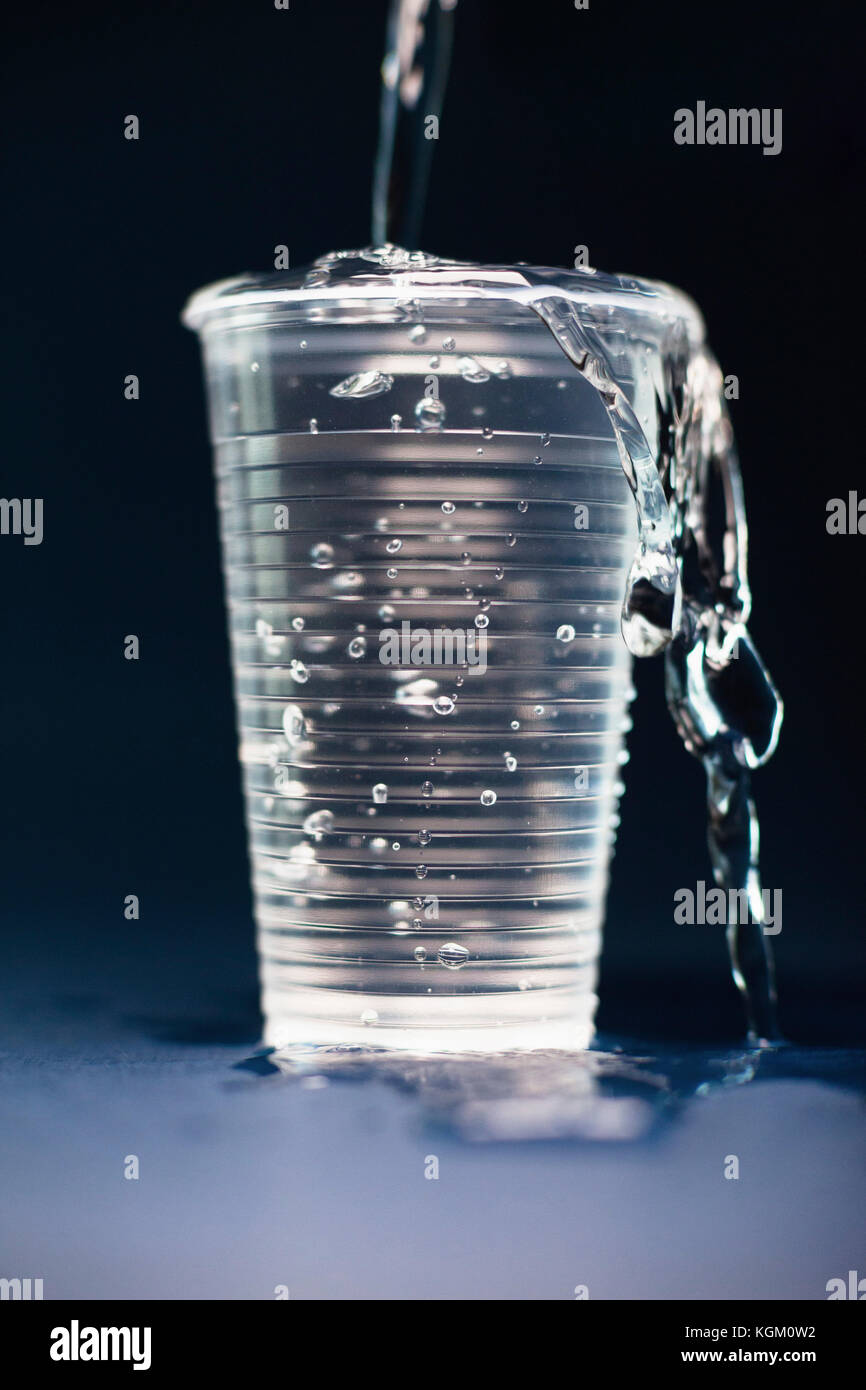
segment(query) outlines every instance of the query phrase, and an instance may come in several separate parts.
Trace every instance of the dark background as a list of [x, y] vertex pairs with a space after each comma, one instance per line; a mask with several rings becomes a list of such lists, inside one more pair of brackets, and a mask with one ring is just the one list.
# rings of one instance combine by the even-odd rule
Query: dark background
[[[330, 249], [368, 242], [370, 172], [376, 137], [385, 4], [293, 0], [289, 13], [258, 3], [149, 0], [147, 7], [30, 4], [13, 18], [3, 81], [4, 296], [3, 455], [0, 496], [45, 498], [45, 540], [39, 548], [1, 536], [3, 952], [11, 988], [55, 1029], [65, 1010], [132, 1047], [136, 1037], [256, 1042], [258, 1024], [254, 953], [216, 532], [197, 343], [177, 319], [189, 291], [219, 277], [272, 267], [274, 244], [287, 243], [295, 267]], [[857, 143], [861, 89], [849, 6], [672, 0], [514, 5], [463, 0], [423, 235], [424, 249], [458, 258], [571, 266], [575, 244], [587, 244], [594, 266], [671, 280], [698, 300], [724, 371], [739, 376], [740, 399], [732, 404], [751, 522], [752, 632], [784, 696], [788, 713], [778, 757], [754, 779], [763, 830], [764, 885], [784, 892], [784, 931], [775, 939], [784, 1029], [798, 1042], [845, 1043], [862, 1036], [862, 692], [858, 603], [866, 537], [826, 535], [826, 501], [863, 485], [852, 323], [861, 229], [852, 209], [861, 180]], [[600, 1023], [607, 1032], [708, 1042], [736, 1038], [742, 1021], [719, 930], [672, 923], [673, 891], [710, 875], [703, 835], [703, 773], [681, 750], [663, 706], [661, 661], [638, 665], [634, 735], [608, 914]], [[673, 111], [701, 100], [721, 106], [783, 107], [783, 151], [774, 158], [753, 147], [685, 148], [673, 144]], [[123, 920], [125, 894], [141, 895], [141, 921]], [[125, 374], [140, 375], [141, 401], [123, 400]], [[141, 660], [123, 660], [125, 634], [140, 635]], [[141, 140], [123, 139], [123, 117], [140, 116]]]

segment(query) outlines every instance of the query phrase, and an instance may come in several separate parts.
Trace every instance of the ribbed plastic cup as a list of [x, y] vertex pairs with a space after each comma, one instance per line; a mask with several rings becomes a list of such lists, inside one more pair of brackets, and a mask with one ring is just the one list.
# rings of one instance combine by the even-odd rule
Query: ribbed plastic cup
[[193, 296], [184, 318], [202, 337], [214, 453], [268, 1043], [356, 1044], [433, 1051], [587, 1046], [592, 1037], [602, 922], [631, 686], [630, 658], [620, 632], [620, 603], [637, 536], [632, 501], [603, 404], [532, 310], [503, 293], [475, 294], [468, 269], [392, 270], [355, 261], [336, 274], [276, 275], [220, 284]]

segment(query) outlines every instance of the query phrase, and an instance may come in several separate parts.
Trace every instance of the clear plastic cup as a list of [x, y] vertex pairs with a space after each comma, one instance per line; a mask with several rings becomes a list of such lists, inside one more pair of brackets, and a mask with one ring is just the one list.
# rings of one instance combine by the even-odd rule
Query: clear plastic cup
[[[396, 265], [337, 257], [303, 276], [272, 275], [222, 283], [195, 294], [183, 317], [201, 335], [214, 451], [267, 1039], [270, 1044], [372, 1044], [428, 1051], [588, 1046], [592, 1036], [601, 932], [631, 687], [631, 661], [619, 629], [622, 597], [637, 538], [634, 507], [604, 404], [533, 310], [513, 298], [508, 273], [413, 260]], [[600, 290], [596, 310], [626, 317]]]

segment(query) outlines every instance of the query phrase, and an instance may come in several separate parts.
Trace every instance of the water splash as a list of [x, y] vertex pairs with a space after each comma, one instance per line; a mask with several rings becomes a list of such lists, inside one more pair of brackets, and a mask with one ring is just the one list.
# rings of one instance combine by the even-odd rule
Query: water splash
[[658, 348], [666, 398], [656, 400], [666, 431], [653, 449], [619, 383], [599, 334], [581, 320], [577, 306], [568, 296], [543, 294], [529, 301], [581, 375], [597, 390], [611, 422], [620, 459], [635, 500], [639, 542], [627, 583], [622, 612], [622, 636], [638, 658], [666, 651], [666, 696], [670, 714], [687, 750], [702, 760], [707, 780], [708, 842], [716, 884], [728, 891], [745, 892], [750, 920], [730, 922], [727, 933], [733, 977], [745, 1004], [750, 1038], [762, 1042], [779, 1041], [772, 953], [764, 932], [765, 912], [759, 869], [759, 823], [750, 792], [750, 773], [769, 759], [777, 744], [783, 716], [781, 699], [745, 627], [752, 603], [747, 578], [747, 526], [740, 470], [724, 402], [722, 372], [703, 343], [695, 345], [679, 321]]

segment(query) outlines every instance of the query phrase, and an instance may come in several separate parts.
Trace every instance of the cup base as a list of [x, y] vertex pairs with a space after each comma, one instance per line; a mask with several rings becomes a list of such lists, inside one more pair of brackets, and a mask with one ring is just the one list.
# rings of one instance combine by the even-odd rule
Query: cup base
[[459, 1053], [497, 1053], [544, 1050], [585, 1051], [593, 1041], [597, 996], [583, 993], [572, 1001], [567, 1013], [562, 1010], [563, 1001], [560, 997], [555, 1017], [529, 1017], [524, 1021], [513, 1019], [480, 1024], [455, 1020], [432, 1025], [427, 1020], [414, 1025], [384, 1024], [380, 1021], [390, 1000], [376, 996], [355, 996], [352, 1001], [355, 1021], [323, 1015], [327, 1004], [323, 1001], [321, 1015], [306, 1007], [299, 1011], [297, 997], [265, 993], [263, 1000], [264, 1023], [263, 1042], [277, 1049], [300, 1046], [345, 1046], [428, 1054]]

